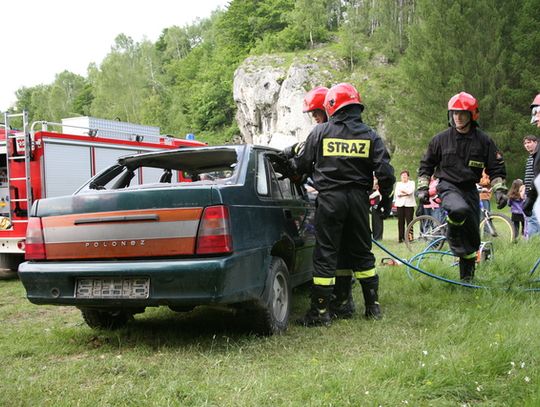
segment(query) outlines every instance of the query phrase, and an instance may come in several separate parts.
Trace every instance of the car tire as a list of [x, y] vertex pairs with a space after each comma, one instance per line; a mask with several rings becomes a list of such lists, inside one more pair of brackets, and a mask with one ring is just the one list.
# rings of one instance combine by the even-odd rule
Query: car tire
[[81, 308], [81, 312], [84, 320], [88, 326], [94, 329], [102, 329], [113, 330], [121, 328], [127, 325], [128, 322], [133, 319], [133, 313], [122, 310], [110, 310], [91, 308]]
[[280, 334], [287, 330], [291, 307], [292, 293], [288, 269], [283, 259], [277, 257], [273, 257], [269, 266], [265, 288], [254, 323], [257, 333], [264, 335], [269, 335]]

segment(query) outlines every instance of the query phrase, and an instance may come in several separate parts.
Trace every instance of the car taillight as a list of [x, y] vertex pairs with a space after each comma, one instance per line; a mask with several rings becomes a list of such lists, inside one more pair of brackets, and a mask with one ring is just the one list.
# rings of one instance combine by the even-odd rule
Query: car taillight
[[43, 230], [41, 218], [37, 217], [30, 217], [28, 223], [26, 235], [25, 250], [25, 260], [42, 260], [46, 258]]
[[229, 211], [227, 207], [220, 205], [205, 208], [201, 220], [199, 227], [198, 234], [196, 252], [198, 254], [216, 254], [231, 253], [233, 249], [232, 244], [232, 237], [230, 233]]

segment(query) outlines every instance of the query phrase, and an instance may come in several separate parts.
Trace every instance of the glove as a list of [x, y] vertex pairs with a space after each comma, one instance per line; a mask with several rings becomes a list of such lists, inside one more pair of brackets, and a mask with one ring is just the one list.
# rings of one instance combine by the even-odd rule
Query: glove
[[419, 200], [419, 204], [424, 205], [426, 205], [430, 203], [429, 198], [429, 192], [427, 187], [421, 187], [416, 191], [416, 195]]
[[270, 160], [275, 171], [283, 175], [279, 179], [287, 178], [294, 174], [289, 164], [288, 159], [284, 157], [282, 153], [278, 153], [280, 154], [273, 155]]
[[392, 204], [393, 202], [391, 193], [390, 195], [385, 194], [381, 194], [381, 199], [378, 205], [377, 210], [379, 210], [381, 215], [381, 218], [384, 219], [388, 218], [391, 214]]
[[298, 146], [299, 143], [296, 143], [283, 149], [282, 154], [286, 159], [290, 159], [294, 157], [296, 154]]
[[534, 200], [529, 197], [527, 197], [524, 202], [523, 205], [523, 212], [526, 217], [531, 217], [532, 215], [532, 211], [534, 204]]
[[506, 190], [501, 188], [502, 189], [497, 189], [495, 192], [495, 198], [497, 205], [497, 209], [502, 209], [507, 205], [508, 201], [508, 197], [506, 193], [507, 192]]
[[505, 184], [505, 180], [501, 177], [497, 177], [491, 181], [492, 191], [494, 191], [495, 196], [495, 200], [497, 204], [497, 208], [500, 209], [504, 208], [508, 202], [508, 198], [507, 194], [508, 190]]

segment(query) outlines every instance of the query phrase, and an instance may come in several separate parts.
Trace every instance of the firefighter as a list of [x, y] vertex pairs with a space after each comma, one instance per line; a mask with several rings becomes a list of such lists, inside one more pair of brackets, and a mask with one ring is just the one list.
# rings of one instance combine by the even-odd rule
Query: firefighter
[[351, 278], [336, 279], [336, 268], [351, 269], [361, 285], [365, 302], [365, 317], [372, 319], [381, 319], [381, 312], [378, 300], [379, 278], [374, 267], [375, 259], [371, 249], [371, 235], [369, 225], [369, 194], [372, 188], [374, 174], [378, 179], [382, 197], [381, 206], [386, 217], [390, 213], [392, 201], [391, 196], [395, 179], [389, 156], [381, 138], [369, 127], [362, 122], [361, 114], [364, 108], [358, 91], [351, 84], [341, 83], [330, 88], [324, 100], [324, 108], [329, 118], [328, 122], [317, 125], [311, 132], [304, 145], [297, 145], [284, 151], [294, 172], [311, 176], [315, 187], [319, 191], [315, 219], [316, 245], [313, 257], [314, 270], [310, 309], [299, 321], [303, 326], [331, 325], [330, 299], [336, 284], [336, 302], [346, 306], [352, 282]]
[[459, 258], [460, 279], [468, 283], [474, 277], [476, 254], [481, 244], [479, 226], [480, 221], [479, 196], [476, 184], [480, 181], [484, 168], [491, 181], [491, 185], [499, 210], [507, 204], [507, 189], [505, 185], [506, 171], [502, 155], [489, 135], [479, 129], [477, 121], [479, 116], [477, 99], [464, 91], [453, 96], [448, 103], [448, 114], [449, 128], [433, 137], [420, 163], [417, 195], [422, 204], [429, 202], [428, 190], [430, 178], [433, 174], [440, 179], [436, 190], [442, 201], [442, 207], [447, 213], [447, 239], [453, 254]]
[[[332, 318], [348, 319], [352, 317], [356, 309], [352, 292], [352, 287], [353, 271], [342, 266], [340, 259], [344, 255], [338, 255], [338, 264], [336, 272], [336, 277], [333, 295], [330, 304], [330, 312]], [[327, 87], [319, 86], [309, 91], [305, 96], [303, 102], [303, 113], [310, 113], [317, 124], [327, 123], [328, 119], [324, 106], [324, 101], [329, 89]]]
[[328, 92], [328, 88], [326, 87], [318, 86], [309, 91], [305, 96], [303, 102], [303, 113], [310, 113], [317, 124], [320, 124], [328, 121], [328, 119], [323, 105], [325, 97]]
[[[535, 181], [533, 182], [525, 200], [523, 206], [523, 211], [526, 216], [529, 217], [533, 216], [532, 211], [538, 195], [538, 191], [535, 185]], [[537, 94], [530, 106], [531, 110], [531, 123], [539, 128], [540, 128], [540, 94]], [[533, 179], [539, 182], [537, 179], [540, 172], [540, 156], [538, 153], [539, 148], [537, 144], [536, 150], [531, 154], [533, 157]], [[534, 214], [537, 223], [539, 221], [538, 214]]]

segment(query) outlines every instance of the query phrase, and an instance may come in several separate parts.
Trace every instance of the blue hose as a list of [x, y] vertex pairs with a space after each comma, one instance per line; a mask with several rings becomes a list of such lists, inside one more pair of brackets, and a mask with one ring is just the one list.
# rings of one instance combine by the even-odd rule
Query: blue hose
[[[445, 278], [429, 272], [410, 263], [419, 257], [419, 263], [426, 254], [431, 254], [452, 255], [452, 252], [444, 251], [428, 250], [445, 237], [443, 237], [430, 243], [425, 250], [417, 254], [410, 259], [410, 261], [403, 259], [391, 252], [378, 242], [372, 238], [372, 242], [378, 247], [397, 261], [407, 266], [407, 273], [409, 268], [434, 279], [448, 283], [469, 288], [480, 289], [492, 289], [490, 287], [463, 282]], [[535, 271], [540, 264], [540, 258], [539, 258], [529, 273], [531, 276]], [[540, 292], [540, 288], [525, 288], [521, 287], [522, 291]], [[540, 282], [540, 280], [536, 280], [532, 282]]]

